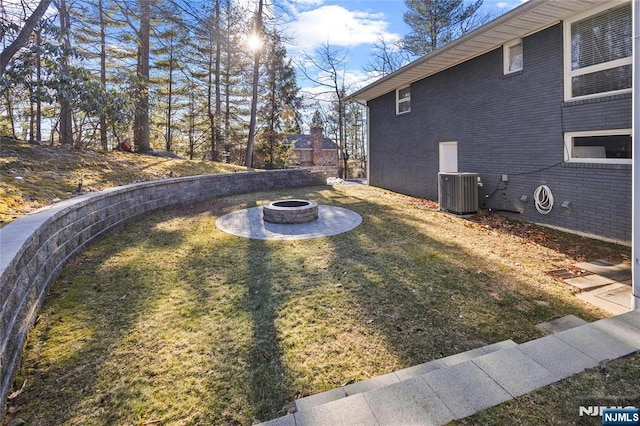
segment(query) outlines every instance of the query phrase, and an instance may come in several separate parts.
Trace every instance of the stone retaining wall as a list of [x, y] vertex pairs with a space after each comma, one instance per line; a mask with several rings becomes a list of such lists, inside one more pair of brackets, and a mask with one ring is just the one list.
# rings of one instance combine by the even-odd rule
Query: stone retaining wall
[[228, 195], [326, 184], [326, 173], [301, 169], [294, 169], [188, 177], [148, 182], [119, 187], [97, 193], [82, 195], [59, 203], [18, 219], [0, 229], [0, 422], [3, 416], [5, 403], [15, 374], [18, 368], [22, 348], [49, 286], [71, 258], [97, 237], [118, 225], [137, 216], [165, 206], [195, 202]]

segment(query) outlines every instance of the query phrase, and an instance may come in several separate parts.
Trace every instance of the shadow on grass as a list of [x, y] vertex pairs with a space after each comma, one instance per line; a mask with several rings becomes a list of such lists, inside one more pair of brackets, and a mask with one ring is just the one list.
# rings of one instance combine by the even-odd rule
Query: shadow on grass
[[[22, 366], [15, 383], [27, 382], [26, 390], [12, 404], [29, 408], [29, 424], [53, 425], [71, 422], [81, 412], [81, 423], [117, 422], [120, 413], [126, 410], [128, 402], [141, 397], [136, 383], [121, 375], [117, 357], [113, 352], [135, 351], [135, 342], [127, 341], [136, 324], [151, 308], [158, 292], [157, 282], [149, 277], [160, 277], [157, 265], [145, 263], [143, 253], [156, 247], [168, 247], [168, 240], [177, 245], [183, 241], [179, 233], [153, 232], [141, 243], [143, 249], [115, 263], [110, 263], [129, 247], [139, 244], [140, 231], [132, 233], [114, 233], [75, 258], [52, 286], [23, 353]], [[110, 376], [111, 384], [99, 383], [99, 376]]]
[[[138, 423], [149, 421], [202, 424], [245, 424], [285, 415], [286, 405], [298, 396], [320, 392], [353, 380], [357, 381], [504, 339], [521, 342], [539, 335], [533, 324], [571, 313], [590, 319], [580, 307], [519, 277], [516, 271], [492, 267], [491, 262], [451, 238], [444, 239], [442, 224], [430, 216], [433, 212], [409, 212], [393, 196], [319, 187], [239, 196], [163, 211], [110, 235], [76, 259], [52, 289], [59, 295], [44, 306], [41, 319], [29, 341], [18, 386], [25, 377], [32, 383], [18, 400], [33, 417], [32, 424], [54, 424], [67, 422]], [[363, 224], [348, 233], [328, 238], [294, 241], [262, 241], [232, 237], [214, 228], [216, 217], [239, 208], [253, 207], [264, 201], [294, 196], [350, 209], [364, 216]]]
[[574, 314], [590, 320], [595, 318], [583, 309], [578, 302], [554, 294], [521, 279], [516, 271], [498, 271], [490, 265], [489, 261], [464, 248], [454, 240], [444, 241], [438, 234], [438, 225], [427, 216], [419, 217], [403, 213], [402, 208], [390, 208], [372, 199], [348, 206], [363, 215], [363, 225], [355, 230], [331, 239], [335, 254], [331, 267], [334, 278], [343, 282], [342, 288], [357, 299], [363, 321], [382, 335], [389, 346], [405, 367], [510, 338], [519, 343], [541, 336], [535, 324], [563, 315]]
[[[272, 257], [272, 253], [263, 240], [250, 240], [248, 250], [246, 287], [247, 285], [246, 297], [243, 304], [251, 315], [253, 325], [252, 342], [249, 363], [252, 372], [250, 382], [250, 399], [255, 411], [255, 419], [267, 419], [287, 413], [282, 407], [290, 397], [289, 388], [290, 384], [289, 371], [284, 364], [283, 355], [279, 345], [280, 341], [275, 322], [278, 315], [279, 306], [282, 302], [282, 295], [277, 292], [272, 281], [274, 278], [271, 270], [278, 261]], [[273, 401], [280, 401], [279, 406], [273, 406]]]

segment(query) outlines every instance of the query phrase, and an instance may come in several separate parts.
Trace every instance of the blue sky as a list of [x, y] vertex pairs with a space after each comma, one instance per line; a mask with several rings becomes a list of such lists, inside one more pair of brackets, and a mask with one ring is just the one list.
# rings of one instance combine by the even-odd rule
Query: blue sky
[[[305, 55], [311, 56], [317, 48], [326, 43], [349, 51], [348, 60], [345, 69], [346, 80], [350, 81], [350, 87], [362, 85], [371, 78], [363, 71], [363, 65], [370, 61], [372, 44], [381, 38], [391, 40], [403, 37], [410, 30], [403, 20], [403, 15], [406, 10], [404, 0], [291, 0], [287, 30], [293, 43], [288, 46], [289, 55], [299, 63]], [[483, 0], [482, 15], [489, 12], [497, 16], [523, 3], [523, 0]]]

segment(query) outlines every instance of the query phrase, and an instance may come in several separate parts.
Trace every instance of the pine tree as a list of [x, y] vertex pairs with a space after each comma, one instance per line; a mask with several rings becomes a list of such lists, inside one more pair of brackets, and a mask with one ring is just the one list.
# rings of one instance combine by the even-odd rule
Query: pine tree
[[287, 52], [280, 35], [274, 31], [269, 36], [268, 51], [266, 55], [264, 67], [265, 71], [262, 81], [263, 93], [261, 97], [263, 101], [259, 114], [262, 125], [262, 130], [259, 144], [257, 148], [258, 153], [262, 156], [267, 168], [279, 168], [285, 165], [288, 153], [286, 148], [282, 144], [285, 127], [299, 129], [297, 117], [297, 112], [301, 105], [301, 100], [298, 96], [295, 71], [290, 60], [286, 56]]
[[164, 106], [164, 111], [157, 111], [157, 116], [161, 117], [157, 124], [164, 129], [165, 151], [174, 151], [174, 123], [173, 118], [180, 109], [179, 98], [186, 95], [185, 81], [182, 77], [187, 65], [186, 61], [190, 53], [187, 49], [190, 47], [189, 36], [186, 24], [181, 15], [181, 10], [170, 4], [161, 11], [160, 17], [163, 24], [155, 31], [154, 41], [156, 46], [151, 52], [154, 59], [154, 65], [155, 77], [152, 81], [157, 88], [157, 106]]
[[475, 22], [476, 14], [484, 0], [475, 0], [468, 5], [465, 0], [405, 0], [408, 11], [404, 13], [404, 22], [411, 27], [411, 31], [403, 40], [405, 49], [414, 55], [422, 56], [431, 52], [459, 37], [465, 33], [473, 29], [469, 22]]

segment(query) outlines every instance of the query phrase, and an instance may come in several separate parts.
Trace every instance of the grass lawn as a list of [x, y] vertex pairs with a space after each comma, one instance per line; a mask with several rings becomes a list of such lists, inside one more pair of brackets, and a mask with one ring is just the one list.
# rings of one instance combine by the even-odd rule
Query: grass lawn
[[[9, 408], [31, 425], [74, 424], [249, 424], [286, 414], [296, 398], [506, 339], [522, 342], [541, 336], [534, 324], [572, 313], [590, 322], [606, 315], [576, 299], [568, 287], [545, 273], [583, 260], [606, 259], [617, 263], [629, 259], [629, 249], [483, 214], [469, 221], [437, 212], [433, 203], [366, 186], [344, 185], [229, 197], [200, 204], [159, 211], [133, 221], [94, 244], [70, 264], [55, 283], [27, 343], [15, 388], [25, 387]], [[214, 224], [222, 214], [285, 197], [303, 198], [350, 209], [363, 216], [363, 224], [348, 233], [328, 238], [293, 241], [264, 241], [243, 239], [223, 233]]]

